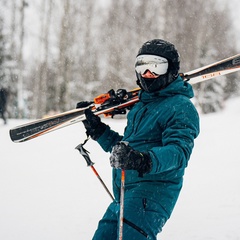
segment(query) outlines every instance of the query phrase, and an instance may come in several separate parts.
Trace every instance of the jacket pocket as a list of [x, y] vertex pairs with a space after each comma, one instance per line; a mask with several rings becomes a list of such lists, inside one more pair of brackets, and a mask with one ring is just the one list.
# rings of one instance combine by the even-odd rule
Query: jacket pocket
[[138, 117], [137, 115], [134, 120], [136, 121], [133, 121], [137, 123], [136, 124], [134, 131], [135, 135], [137, 133], [140, 125], [144, 117], [146, 112], [147, 112], [148, 108], [146, 106], [145, 108], [137, 120], [137, 116]]

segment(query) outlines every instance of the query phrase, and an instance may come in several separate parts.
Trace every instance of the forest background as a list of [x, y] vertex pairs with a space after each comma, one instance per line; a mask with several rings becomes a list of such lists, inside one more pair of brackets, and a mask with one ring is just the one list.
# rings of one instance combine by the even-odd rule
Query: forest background
[[[66, 111], [75, 108], [77, 101], [90, 100], [94, 97], [111, 89], [125, 88], [131, 89], [136, 87], [136, 78], [134, 68], [135, 57], [141, 45], [149, 39], [160, 38], [173, 42], [179, 51], [181, 58], [181, 72], [186, 72], [214, 62], [238, 53], [240, 44], [237, 39], [240, 34], [240, 29], [237, 29], [237, 13], [240, 5], [237, 1], [215, 0], [202, 1], [196, 0], [137, 0], [133, 1], [125, 0], [99, 0], [0, 0], [0, 88], [7, 88], [9, 92], [8, 113], [8, 118], [39, 118], [48, 114]], [[224, 103], [228, 98], [240, 95], [239, 73], [234, 73], [194, 86], [195, 94], [194, 103], [202, 114], [219, 111], [224, 108]]]

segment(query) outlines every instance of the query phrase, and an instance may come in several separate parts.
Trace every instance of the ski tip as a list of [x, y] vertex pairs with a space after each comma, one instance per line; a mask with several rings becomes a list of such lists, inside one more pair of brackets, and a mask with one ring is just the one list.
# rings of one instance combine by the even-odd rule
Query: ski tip
[[25, 141], [29, 139], [27, 138], [22, 138], [18, 136], [16, 130], [14, 129], [10, 129], [9, 132], [10, 140], [11, 138], [12, 142], [17, 143], [24, 142]]
[[14, 142], [13, 130], [12, 132], [11, 128], [9, 131], [10, 139]]
[[14, 142], [16, 143], [20, 141], [17, 141], [16, 136], [14, 129], [10, 129], [9, 131], [10, 139]]

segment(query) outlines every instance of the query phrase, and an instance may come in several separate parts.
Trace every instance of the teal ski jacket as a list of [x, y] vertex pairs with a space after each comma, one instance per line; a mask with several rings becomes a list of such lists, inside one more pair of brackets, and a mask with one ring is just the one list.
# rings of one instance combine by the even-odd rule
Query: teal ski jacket
[[[156, 202], [163, 208], [167, 218], [169, 218], [177, 200], [182, 186], [184, 171], [187, 166], [194, 144], [194, 139], [199, 135], [199, 116], [194, 106], [190, 100], [194, 96], [192, 86], [188, 83], [183, 81], [180, 76], [164, 89], [153, 93], [149, 93], [141, 90], [139, 94], [140, 101], [129, 111], [127, 118], [128, 121], [123, 136], [112, 130], [108, 127], [98, 141], [102, 148], [107, 152], [111, 152], [113, 146], [119, 141], [127, 141], [132, 148], [139, 151], [149, 153], [152, 160], [152, 169], [150, 173], [146, 174], [142, 177], [139, 177], [138, 172], [134, 170], [126, 170], [125, 181], [125, 198], [146, 198]], [[117, 169], [113, 169], [113, 191], [117, 202], [120, 197], [121, 175], [121, 170]]]

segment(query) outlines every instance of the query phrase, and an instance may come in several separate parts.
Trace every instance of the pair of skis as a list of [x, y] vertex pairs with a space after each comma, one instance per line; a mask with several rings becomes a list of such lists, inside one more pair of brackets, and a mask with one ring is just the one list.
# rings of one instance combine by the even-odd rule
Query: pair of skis
[[[99, 115], [103, 114], [106, 116], [113, 116], [117, 114], [125, 114], [127, 109], [131, 108], [134, 104], [138, 102], [139, 100], [138, 96], [139, 88], [129, 91], [123, 90], [125, 89], [120, 89], [115, 92], [114, 90], [110, 90], [108, 93], [102, 94], [97, 97], [86, 107], [78, 109], [75, 109], [55, 115], [45, 118], [30, 122], [26, 124], [10, 129], [10, 136], [12, 141], [17, 143], [22, 142], [41, 136], [45, 134], [81, 121], [85, 120], [85, 115], [84, 113], [87, 108], [91, 109], [95, 115]], [[198, 83], [220, 76], [235, 72], [240, 70], [240, 54], [236, 55], [206, 66], [186, 73], [181, 75], [184, 81], [189, 81], [190, 84], [194, 84]]]

